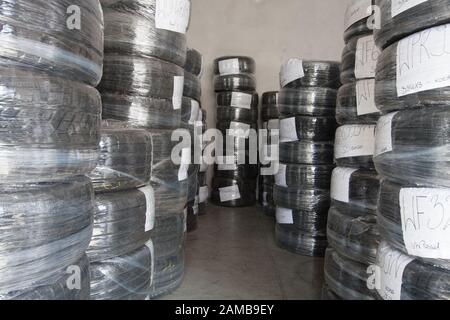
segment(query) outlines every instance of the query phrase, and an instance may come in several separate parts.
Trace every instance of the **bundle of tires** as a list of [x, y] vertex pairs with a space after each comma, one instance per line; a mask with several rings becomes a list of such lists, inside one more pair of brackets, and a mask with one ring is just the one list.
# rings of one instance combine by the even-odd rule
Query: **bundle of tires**
[[[123, 299], [142, 300], [152, 295], [157, 269], [156, 257], [160, 256], [157, 245], [153, 243], [153, 232], [158, 232], [155, 219], [169, 215], [175, 215], [182, 219], [187, 197], [188, 187], [190, 148], [180, 150], [180, 161], [172, 158], [172, 151], [179, 141], [171, 141], [174, 130], [184, 129], [185, 112], [189, 111], [188, 119], [197, 105], [191, 102], [199, 95], [199, 85], [185, 71], [187, 50], [185, 34], [189, 23], [190, 1], [175, 1], [175, 7], [168, 9], [162, 1], [150, 0], [101, 0], [105, 23], [105, 55], [102, 81], [99, 86], [103, 102], [103, 118], [115, 128], [105, 127], [101, 145], [102, 153], [99, 165], [95, 171], [93, 177], [97, 191], [97, 201], [106, 201], [109, 205], [101, 204], [97, 215], [98, 231], [92, 242], [91, 260], [95, 260], [92, 275], [96, 290], [92, 292], [93, 299]], [[176, 230], [176, 236], [182, 238], [185, 230]], [[168, 20], [166, 10], [173, 10]], [[121, 122], [120, 128], [116, 128], [117, 121]], [[184, 98], [185, 87], [188, 93]]]
[[[381, 269], [381, 285], [377, 292], [382, 299], [415, 299], [419, 300], [438, 299], [448, 300], [450, 296], [448, 281], [450, 274], [450, 246], [445, 225], [448, 225], [450, 208], [450, 130], [450, 112], [449, 107], [450, 85], [445, 67], [450, 61], [450, 55], [443, 49], [448, 42], [450, 1], [415, 2], [407, 7], [400, 7], [393, 1], [376, 1], [381, 9], [381, 29], [375, 31], [375, 41], [382, 50], [378, 63], [375, 81], [375, 102], [384, 115], [377, 124], [374, 160], [375, 166], [382, 179], [378, 209], [378, 224], [382, 242], [379, 247], [377, 264]], [[389, 274], [389, 263], [396, 262], [398, 271], [393, 278]], [[419, 58], [423, 58], [420, 64], [411, 63]], [[415, 43], [421, 43], [421, 49], [415, 47]], [[421, 54], [426, 51], [426, 58]]]
[[[331, 207], [329, 211], [327, 227], [327, 236], [330, 247], [325, 272], [326, 284], [333, 295], [345, 300], [374, 299], [377, 295], [366, 288], [369, 275], [366, 271], [375, 262], [380, 239], [377, 223], [376, 211], [380, 182], [380, 178], [374, 169], [373, 158], [375, 143], [375, 126], [381, 114], [375, 103], [375, 72], [380, 50], [375, 44], [372, 29], [370, 25], [369, 11], [372, 1], [361, 0], [352, 2], [347, 11], [347, 30], [344, 36], [346, 44], [342, 54], [341, 81], [343, 85], [339, 88], [337, 96], [336, 119], [339, 125], [336, 131], [334, 156], [338, 167], [334, 169], [331, 182]], [[339, 270], [348, 267], [348, 271]], [[359, 286], [354, 288], [353, 282]]]
[[267, 92], [262, 95], [262, 99], [261, 118], [263, 122], [263, 128], [267, 138], [263, 142], [263, 153], [260, 152], [260, 160], [261, 166], [258, 184], [258, 199], [259, 203], [262, 207], [264, 213], [269, 216], [275, 216], [276, 209], [273, 197], [274, 177], [276, 166], [278, 159], [277, 155], [279, 151], [279, 119], [278, 100], [279, 92], [272, 91], [274, 92]]
[[[77, 1], [40, 1], [22, 0], [2, 4], [0, 11], [0, 23], [2, 27], [0, 50], [1, 91], [0, 96], [0, 191], [0, 227], [2, 231], [0, 255], [0, 300], [89, 300], [90, 286], [89, 263], [85, 254], [92, 235], [92, 220], [94, 212], [92, 183], [86, 176], [96, 167], [101, 116], [101, 98], [95, 87], [101, 79], [103, 55], [103, 23], [101, 7], [98, 0]], [[83, 16], [83, 29], [76, 33], [68, 28], [68, 24], [78, 21], [67, 21], [67, 9], [75, 5]], [[78, 282], [73, 286], [75, 275]]]
[[[258, 144], [256, 131], [258, 127], [258, 108], [259, 98], [256, 92], [256, 81], [254, 75], [256, 67], [253, 59], [249, 57], [237, 56], [228, 56], [215, 59], [214, 68], [215, 75], [214, 84], [217, 106], [217, 129], [221, 131], [224, 145], [220, 146], [216, 142], [216, 163], [214, 173], [213, 188], [211, 198], [216, 205], [228, 207], [240, 207], [253, 205], [256, 201], [256, 182], [258, 175]], [[249, 155], [257, 155], [252, 157]]]
[[[208, 202], [210, 195], [210, 191], [207, 178], [208, 176], [208, 167], [209, 167], [205, 158], [205, 150], [207, 146], [207, 142], [202, 139], [201, 144], [201, 148], [202, 150], [201, 155], [199, 172], [198, 177], [198, 183], [199, 189], [198, 193], [199, 205], [199, 216], [204, 216], [207, 212], [207, 208]], [[207, 114], [205, 110], [201, 110], [202, 118], [202, 129], [201, 127], [202, 137], [206, 133], [207, 129]]]

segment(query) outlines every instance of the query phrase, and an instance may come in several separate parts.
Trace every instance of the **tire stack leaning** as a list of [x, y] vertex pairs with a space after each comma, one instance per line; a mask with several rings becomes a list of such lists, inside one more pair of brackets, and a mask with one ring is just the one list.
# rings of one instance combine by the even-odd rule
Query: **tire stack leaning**
[[278, 160], [278, 156], [275, 160], [272, 153], [275, 147], [278, 152], [279, 144], [279, 122], [278, 99], [279, 92], [274, 91], [272, 92], [267, 92], [262, 95], [262, 100], [261, 117], [263, 124], [263, 129], [267, 130], [267, 142], [262, 155], [260, 149], [260, 158], [261, 166], [258, 185], [258, 200], [263, 209], [263, 211], [266, 215], [274, 217], [276, 213], [276, 208], [273, 196], [273, 190], [275, 182], [275, 175], [273, 171], [275, 171], [274, 162]]
[[[101, 79], [103, 54], [103, 22], [100, 4], [97, 0], [77, 1], [21, 1], [2, 3], [0, 10], [0, 22], [2, 26], [0, 50], [1, 87], [0, 102], [0, 125], [2, 133], [0, 137], [0, 213], [1, 244], [0, 255], [0, 300], [87, 300], [90, 295], [89, 262], [85, 254], [92, 236], [92, 221], [94, 213], [94, 195], [91, 181], [86, 177], [95, 167], [98, 156], [98, 145], [101, 116], [101, 98], [95, 87]], [[83, 29], [74, 31], [68, 28], [67, 11], [71, 5], [77, 5], [84, 19]]]
[[[200, 169], [198, 177], [199, 190], [198, 194], [199, 200], [199, 216], [207, 215], [207, 207], [210, 194], [210, 191], [207, 178], [208, 178], [208, 171], [209, 167], [205, 160], [204, 155], [205, 149], [207, 145], [203, 138], [201, 140], [201, 154], [202, 156], [200, 162]], [[203, 137], [207, 130], [207, 111], [201, 108], [199, 115], [199, 120], [201, 112], [201, 130], [199, 130]], [[199, 124], [200, 127], [200, 121]]]
[[326, 61], [303, 61], [299, 59], [290, 59], [282, 68], [280, 75], [281, 90], [279, 94], [280, 134], [280, 160], [279, 171], [275, 177], [274, 198], [276, 206], [276, 217], [277, 221], [275, 234], [277, 243], [280, 247], [300, 255], [318, 257], [323, 257], [327, 246], [326, 229], [327, 213], [330, 206], [330, 181], [333, 168], [333, 142], [336, 125], [335, 117], [336, 101], [336, 90], [339, 86], [339, 63]]
[[[255, 205], [256, 199], [256, 180], [258, 175], [257, 136], [256, 132], [258, 125], [258, 94], [256, 93], [255, 62], [252, 58], [240, 56], [227, 56], [216, 59], [214, 63], [214, 71], [215, 75], [214, 84], [217, 100], [217, 128], [223, 135], [223, 147], [216, 144], [216, 161], [211, 200], [217, 205], [227, 207], [243, 207]], [[217, 152], [223, 151], [221, 155]]]
[[[325, 262], [325, 280], [329, 290], [341, 300], [372, 300], [377, 297], [367, 284], [369, 275], [367, 271], [368, 267], [375, 263], [379, 239], [376, 215], [377, 202], [380, 185], [380, 178], [374, 169], [373, 160], [375, 129], [380, 113], [375, 104], [375, 68], [380, 51], [374, 44], [373, 31], [368, 28], [351, 37], [344, 35], [346, 43], [342, 56], [341, 79], [342, 85], [338, 92], [336, 118], [340, 126], [336, 131], [335, 154], [338, 167], [333, 171], [331, 186], [331, 198], [332, 204], [328, 217], [327, 234], [330, 247], [327, 251]], [[367, 27], [367, 19], [363, 19], [348, 27], [349, 29], [356, 28], [358, 24], [364, 23]], [[360, 10], [366, 10], [371, 3], [361, 2]]]
[[151, 236], [154, 247], [154, 269], [153, 280], [147, 298], [151, 298], [169, 293], [181, 284], [184, 272], [184, 244], [186, 228], [184, 213], [187, 197], [187, 181], [190, 171], [190, 145], [182, 149], [180, 164], [172, 158], [172, 149], [179, 143], [172, 141], [172, 133], [176, 130], [185, 130], [182, 125], [182, 118], [184, 82], [184, 68], [186, 61], [186, 35], [190, 13], [190, 0], [173, 0], [165, 2], [153, 0], [102, 0], [105, 19], [105, 51], [104, 74], [100, 87], [103, 101], [103, 118], [125, 121], [128, 127], [143, 129], [150, 135], [153, 152], [150, 185], [154, 195], [155, 224]]
[[382, 51], [377, 65], [375, 85], [375, 102], [383, 114], [378, 123], [374, 160], [376, 169], [382, 178], [378, 209], [378, 225], [382, 239], [376, 260], [381, 274], [377, 289], [379, 296], [386, 300], [450, 300], [450, 239], [448, 225], [450, 217], [450, 86], [448, 70], [450, 55], [446, 48], [450, 40], [450, 1], [433, 1], [415, 1], [406, 6], [400, 6], [394, 1], [375, 1], [381, 11], [381, 28], [374, 32], [375, 41]]

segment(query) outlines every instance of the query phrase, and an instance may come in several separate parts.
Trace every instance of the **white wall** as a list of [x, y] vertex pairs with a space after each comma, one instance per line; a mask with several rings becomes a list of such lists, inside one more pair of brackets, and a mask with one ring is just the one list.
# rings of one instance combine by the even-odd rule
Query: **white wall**
[[258, 85], [257, 90], [260, 94], [266, 91], [279, 90], [278, 76], [281, 64], [290, 57], [298, 57], [306, 59], [340, 60], [343, 45], [344, 16], [347, 0], [192, 0], [192, 6], [191, 25], [188, 34], [188, 45], [203, 53], [205, 67], [203, 79], [203, 95], [202, 100], [203, 108], [208, 111], [208, 127], [215, 127], [215, 102], [212, 84], [212, 63], [215, 58], [225, 55], [247, 55], [252, 57], [256, 60]]

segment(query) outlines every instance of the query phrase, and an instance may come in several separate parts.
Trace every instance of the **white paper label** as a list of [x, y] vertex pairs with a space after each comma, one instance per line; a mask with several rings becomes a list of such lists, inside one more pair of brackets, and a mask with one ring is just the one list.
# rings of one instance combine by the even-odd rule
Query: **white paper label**
[[200, 108], [200, 106], [198, 102], [194, 100], [191, 100], [191, 114], [189, 122], [190, 125], [195, 125], [198, 120], [199, 116]]
[[174, 76], [174, 88], [172, 100], [174, 110], [178, 110], [181, 109], [182, 105], [182, 100], [184, 88], [184, 76]]
[[384, 116], [379, 119], [376, 130], [375, 151], [374, 155], [375, 157], [384, 153], [389, 152], [393, 150], [392, 135], [392, 125], [393, 119], [397, 112], [395, 112]]
[[262, 195], [262, 198], [263, 206], [268, 206], [268, 202], [267, 199], [268, 193], [264, 191]]
[[346, 157], [369, 156], [373, 155], [375, 146], [375, 125], [346, 125], [338, 128], [336, 132], [335, 153], [336, 159], [346, 158]]
[[237, 92], [232, 92], [231, 102], [231, 106], [234, 107], [238, 108], [251, 109], [252, 102], [253, 96], [250, 94], [243, 93]]
[[280, 120], [280, 125], [279, 123], [280, 129], [280, 142], [285, 142], [298, 141], [296, 122], [296, 118], [286, 118], [288, 119], [284, 119]]
[[250, 131], [251, 127], [249, 124], [237, 122], [232, 122], [230, 123], [229, 134], [236, 137], [244, 138], [248, 138], [250, 134]]
[[208, 186], [203, 186], [199, 188], [199, 203], [205, 203], [208, 199], [209, 195], [209, 191]]
[[333, 170], [331, 184], [331, 198], [340, 202], [349, 203], [350, 180], [352, 175], [357, 169], [338, 167]]
[[271, 130], [279, 130], [280, 128], [280, 120], [278, 119], [272, 119], [267, 122], [267, 125], [266, 129]]
[[392, 5], [391, 10], [392, 14], [392, 18], [403, 12], [409, 10], [409, 9], [422, 3], [427, 1], [429, 0], [392, 0], [391, 5]]
[[305, 76], [304, 71], [303, 65], [303, 61], [299, 59], [295, 58], [291, 58], [282, 66], [280, 74], [280, 81], [281, 87], [285, 87], [288, 84], [294, 81], [302, 78]]
[[186, 34], [189, 24], [190, 14], [190, 0], [156, 0], [155, 25], [157, 29], [163, 29], [179, 33]]
[[285, 164], [281, 164], [280, 162], [278, 172], [275, 176], [275, 184], [279, 186], [286, 187], [287, 187], [287, 182], [286, 175], [287, 165]]
[[347, 8], [345, 15], [345, 27], [346, 29], [353, 25], [355, 23], [361, 20], [370, 16], [372, 12], [371, 10], [372, 2], [371, 0], [353, 0], [352, 2]]
[[380, 287], [377, 291], [384, 300], [400, 300], [401, 296], [401, 292], [403, 275], [405, 269], [414, 259], [390, 247], [384, 240], [379, 247], [377, 258], [377, 264], [380, 268]]
[[152, 239], [150, 239], [145, 245], [149, 250], [150, 251], [151, 259], [151, 274], [150, 285], [152, 285], [154, 280], [155, 268], [155, 262], [154, 245]]
[[380, 51], [375, 44], [374, 40], [373, 35], [362, 37], [363, 38], [358, 39], [357, 43], [355, 61], [355, 75], [356, 79], [360, 79], [373, 78], [375, 77], [376, 66], [378, 58]]
[[145, 228], [145, 232], [147, 232], [153, 229], [155, 224], [155, 197], [154, 190], [151, 186], [147, 186], [139, 189], [138, 190], [143, 193], [146, 199], [146, 213]]
[[402, 225], [404, 242], [407, 250], [410, 255], [433, 259], [450, 259], [450, 189], [426, 188], [405, 188], [400, 191], [400, 204]]
[[188, 172], [191, 161], [191, 149], [189, 148], [183, 148], [182, 151], [180, 169], [179, 167], [178, 178], [179, 181], [183, 181], [187, 179], [188, 177]]
[[293, 211], [290, 209], [285, 208], [277, 207], [276, 212], [276, 220], [278, 224], [292, 224], [294, 223], [293, 216]]
[[198, 215], [199, 209], [199, 197], [197, 196], [196, 195], [194, 204], [193, 209], [193, 213], [196, 217]]
[[184, 226], [184, 233], [188, 232], [187, 231], [187, 221], [188, 211], [186, 207], [183, 212]]
[[229, 60], [225, 60], [219, 61], [219, 71], [220, 75], [226, 75], [235, 74], [239, 74], [240, 72], [239, 60], [237, 59], [227, 59]]
[[221, 202], [226, 202], [230, 201], [237, 200], [241, 199], [240, 191], [238, 186], [237, 185], [233, 185], [233, 186], [221, 188], [219, 189], [220, 199]]
[[439, 26], [422, 31], [399, 41], [397, 48], [397, 93], [399, 97], [419, 92], [450, 86], [450, 68], [447, 67], [450, 65], [450, 24]]
[[356, 82], [356, 87], [357, 109], [357, 114], [358, 116], [375, 113], [379, 113], [379, 109], [376, 107], [375, 100], [375, 79], [367, 79], [365, 80], [360, 80]]

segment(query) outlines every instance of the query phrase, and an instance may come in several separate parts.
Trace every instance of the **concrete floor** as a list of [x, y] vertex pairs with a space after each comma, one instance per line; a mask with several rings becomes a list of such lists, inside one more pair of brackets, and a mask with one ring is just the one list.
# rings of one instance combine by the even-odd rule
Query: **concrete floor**
[[292, 254], [277, 247], [274, 241], [274, 219], [264, 216], [258, 207], [238, 209], [222, 208], [210, 205], [206, 216], [200, 218], [198, 230], [188, 235], [186, 254], [186, 273], [184, 282], [180, 288], [171, 295], [163, 298], [169, 300], [209, 300], [222, 299], [226, 300], [235, 299], [239, 300], [292, 299], [320, 299], [323, 280], [323, 259], [308, 258]]

